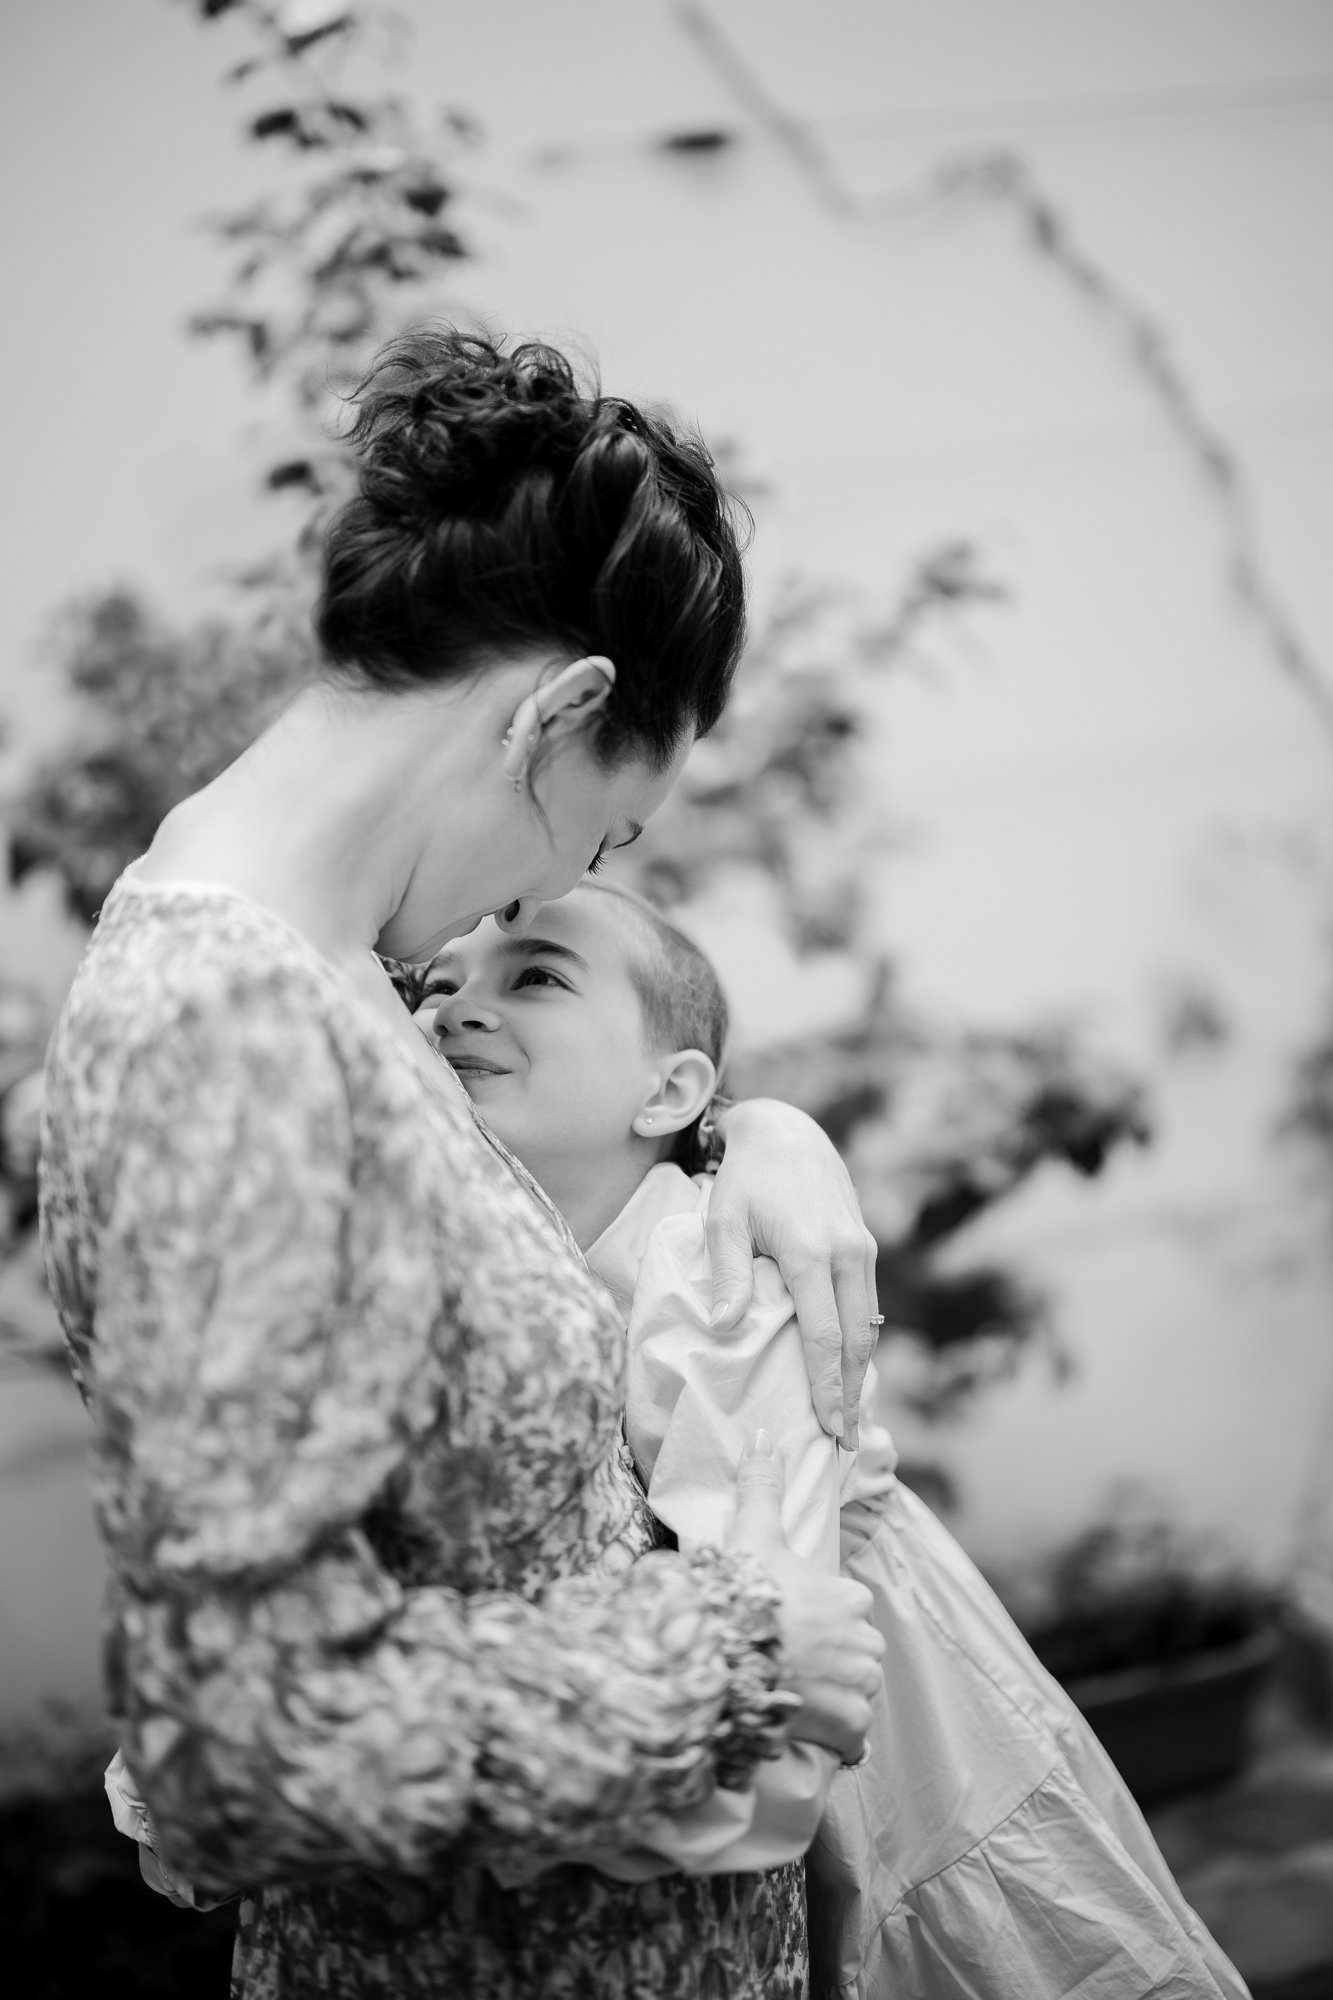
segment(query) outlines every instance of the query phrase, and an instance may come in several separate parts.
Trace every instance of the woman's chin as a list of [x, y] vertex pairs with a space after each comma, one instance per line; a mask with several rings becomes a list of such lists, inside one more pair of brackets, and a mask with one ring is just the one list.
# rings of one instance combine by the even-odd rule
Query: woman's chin
[[467, 936], [476, 930], [490, 912], [481, 912], [452, 919], [425, 940], [404, 940], [398, 935], [395, 918], [386, 926], [376, 941], [375, 950], [380, 954], [409, 964], [425, 962], [432, 958], [453, 940]]

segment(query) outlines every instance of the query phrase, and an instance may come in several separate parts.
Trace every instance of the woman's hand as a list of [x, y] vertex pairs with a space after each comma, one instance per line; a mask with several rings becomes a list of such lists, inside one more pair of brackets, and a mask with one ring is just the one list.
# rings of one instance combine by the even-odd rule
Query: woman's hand
[[789, 1549], [780, 1520], [785, 1468], [771, 1437], [761, 1430], [748, 1443], [737, 1474], [737, 1508], [726, 1546], [754, 1555], [780, 1590], [783, 1684], [802, 1699], [787, 1725], [791, 1737], [825, 1746], [846, 1763], [856, 1762], [864, 1749], [874, 1695], [881, 1684], [885, 1641], [869, 1621], [872, 1596], [862, 1584], [829, 1573]]
[[759, 1099], [731, 1105], [719, 1117], [726, 1148], [709, 1207], [707, 1239], [713, 1275], [713, 1326], [720, 1331], [735, 1326], [752, 1297], [752, 1256], [767, 1255], [776, 1262], [794, 1303], [804, 1346], [815, 1411], [823, 1428], [852, 1448], [856, 1443], [861, 1386], [876, 1339], [875, 1241], [865, 1227], [849, 1174], [827, 1137], [804, 1112], [773, 1100]]

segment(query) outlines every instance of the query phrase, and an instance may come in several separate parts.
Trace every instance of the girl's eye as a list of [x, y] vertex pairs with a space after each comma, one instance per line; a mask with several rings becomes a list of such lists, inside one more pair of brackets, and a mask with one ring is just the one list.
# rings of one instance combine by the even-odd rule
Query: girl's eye
[[599, 849], [590, 862], [587, 869], [587, 874], [595, 876], [601, 872], [605, 863], [605, 850]]
[[565, 988], [566, 982], [548, 968], [536, 964], [525, 968], [517, 976], [514, 983], [517, 988], [527, 985], [549, 985]]

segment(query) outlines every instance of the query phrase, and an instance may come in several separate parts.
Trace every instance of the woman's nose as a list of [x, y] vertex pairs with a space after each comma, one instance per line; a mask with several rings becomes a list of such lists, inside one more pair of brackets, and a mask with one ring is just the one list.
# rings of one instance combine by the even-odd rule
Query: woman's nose
[[498, 929], [510, 935], [523, 935], [528, 932], [544, 900], [541, 896], [531, 895], [516, 898], [494, 914], [494, 920]]
[[434, 1016], [434, 1031], [438, 1037], [470, 1031], [486, 1033], [497, 1030], [501, 1025], [500, 1015], [484, 1003], [479, 995], [462, 989], [443, 998]]

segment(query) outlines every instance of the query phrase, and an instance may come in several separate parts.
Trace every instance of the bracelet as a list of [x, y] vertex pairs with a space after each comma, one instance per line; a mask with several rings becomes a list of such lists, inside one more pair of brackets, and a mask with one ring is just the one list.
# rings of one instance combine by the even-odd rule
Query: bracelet
[[694, 1580], [706, 1602], [725, 1619], [723, 1652], [731, 1677], [717, 1727], [712, 1736], [717, 1784], [725, 1789], [744, 1789], [756, 1763], [780, 1757], [787, 1744], [787, 1721], [800, 1704], [799, 1696], [778, 1686], [780, 1639], [777, 1611], [781, 1596], [761, 1565], [747, 1554], [704, 1548], [689, 1559]]

